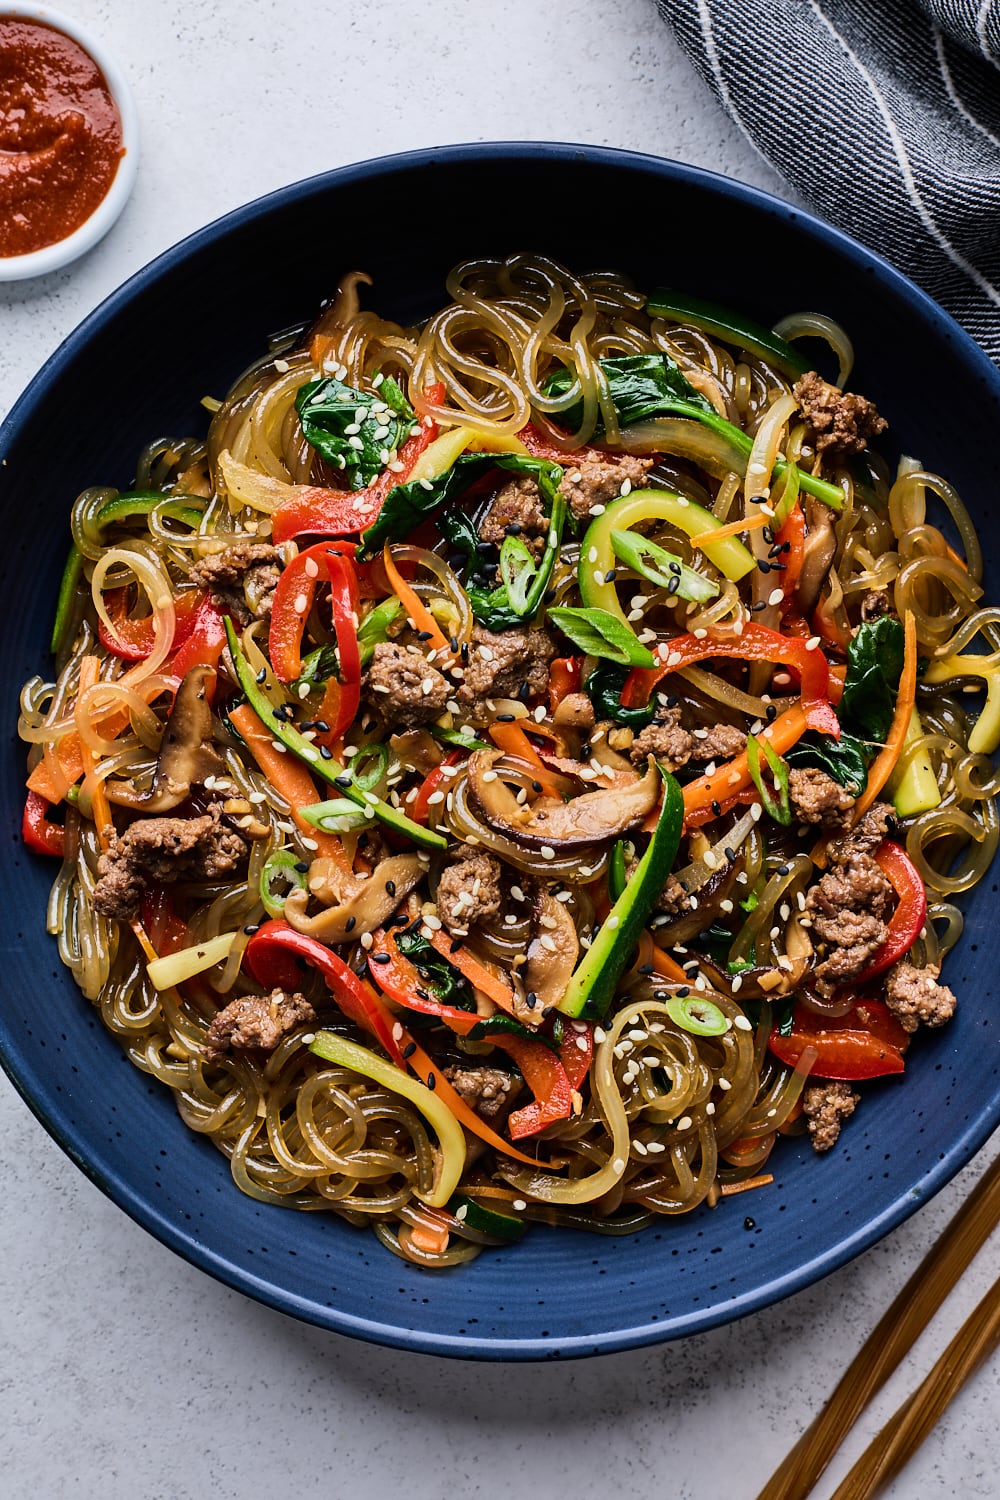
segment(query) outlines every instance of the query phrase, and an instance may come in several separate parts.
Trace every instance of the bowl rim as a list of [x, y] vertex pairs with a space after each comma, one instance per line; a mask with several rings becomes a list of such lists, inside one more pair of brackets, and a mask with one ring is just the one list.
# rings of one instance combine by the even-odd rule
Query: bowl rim
[[127, 77], [100, 37], [76, 18], [37, 0], [0, 0], [0, 19], [34, 20], [68, 36], [86, 51], [101, 71], [121, 118], [123, 152], [108, 191], [87, 219], [67, 236], [26, 254], [0, 258], [0, 282], [21, 280], [43, 276], [63, 268], [83, 255], [99, 242], [118, 219], [131, 193], [137, 174], [139, 159], [139, 125], [137, 108]]
[[[750, 1291], [686, 1313], [672, 1322], [660, 1321], [591, 1334], [512, 1339], [447, 1334], [366, 1318], [317, 1304], [229, 1262], [172, 1219], [122, 1177], [87, 1159], [85, 1138], [61, 1118], [53, 1100], [35, 1098], [0, 1009], [0, 1065], [39, 1122], [91, 1181], [143, 1228], [184, 1259], [230, 1287], [270, 1307], [327, 1329], [389, 1347], [434, 1355], [504, 1361], [583, 1357], [649, 1346], [726, 1324], [798, 1292], [855, 1258], [908, 1218], [971, 1160], [1000, 1123], [982, 1114], [973, 1119], [922, 1177], [844, 1239]], [[0, 457], [46, 396], [49, 385], [85, 348], [93, 334], [153, 282], [215, 240], [269, 212], [350, 184], [436, 165], [488, 159], [557, 163], [570, 161], [631, 168], [709, 191], [740, 207], [748, 206], [788, 219], [887, 286], [958, 349], [962, 358], [1000, 402], [1000, 371], [967, 332], [925, 292], [881, 256], [818, 217], [765, 191], [705, 169], [645, 153], [608, 147], [556, 142], [496, 141], [452, 144], [367, 159], [288, 184], [224, 214], [155, 257], [101, 302], [55, 350], [12, 407], [0, 428]]]

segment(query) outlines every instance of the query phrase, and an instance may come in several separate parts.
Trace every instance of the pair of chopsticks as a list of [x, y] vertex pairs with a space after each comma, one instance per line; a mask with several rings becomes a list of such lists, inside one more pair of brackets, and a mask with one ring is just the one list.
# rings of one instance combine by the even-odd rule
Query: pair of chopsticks
[[[829, 1401], [760, 1492], [756, 1500], [805, 1500], [870, 1399], [881, 1389], [922, 1332], [1000, 1220], [1000, 1156], [981, 1179], [878, 1324], [846, 1372]], [[1000, 1279], [996, 1280], [923, 1381], [886, 1424], [836, 1490], [830, 1500], [868, 1500], [900, 1473], [969, 1376], [1000, 1345]]]

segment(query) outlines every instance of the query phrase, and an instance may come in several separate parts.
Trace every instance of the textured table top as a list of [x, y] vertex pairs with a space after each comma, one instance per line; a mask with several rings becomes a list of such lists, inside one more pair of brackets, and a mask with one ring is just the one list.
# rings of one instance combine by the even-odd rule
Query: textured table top
[[[750, 1500], [828, 1393], [833, 1382], [996, 1150], [996, 1144], [922, 1211], [855, 1263], [771, 1311], [678, 1344], [562, 1366], [477, 1366], [372, 1348], [297, 1323], [229, 1291], [162, 1248], [100, 1194], [57, 1148], [0, 1078], [0, 1350], [0, 1487], [13, 1500], [239, 1497], [279, 1494], [368, 1497], [551, 1493], [591, 1498], [618, 1490], [637, 1498]], [[102, 35], [134, 83], [143, 134], [138, 186], [116, 229], [85, 261], [46, 280], [0, 288], [0, 415], [62, 338], [127, 276], [180, 237], [246, 200], [319, 170], [388, 152], [473, 139], [577, 140], [674, 156], [780, 193], [782, 186], [696, 79], [658, 18], [653, 0], [509, 0], [495, 7], [472, 0], [383, 0], [376, 6], [296, 0], [61, 1], [61, 6]], [[996, 1417], [1000, 1368], [994, 1364], [966, 1389], [890, 1495], [895, 1497], [996, 1496], [1000, 1446]], [[829, 1496], [839, 1476], [924, 1372], [993, 1278], [988, 1249], [864, 1421], [816, 1494]]]

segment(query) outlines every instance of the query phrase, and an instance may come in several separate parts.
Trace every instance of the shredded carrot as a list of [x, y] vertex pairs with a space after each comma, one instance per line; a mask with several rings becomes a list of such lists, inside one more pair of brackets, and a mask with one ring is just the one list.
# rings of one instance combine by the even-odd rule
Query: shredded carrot
[[534, 1168], [538, 1167], [537, 1159], [527, 1156], [492, 1130], [490, 1126], [475, 1113], [444, 1075], [439, 1064], [431, 1059], [406, 1028], [402, 1027], [402, 1036], [398, 1039], [401, 1050], [407, 1054], [407, 1062], [417, 1077], [434, 1089], [442, 1101], [463, 1127], [506, 1156]]
[[[82, 742], [78, 733], [74, 730], [63, 736], [55, 746], [46, 745], [42, 759], [27, 778], [27, 787], [54, 804], [62, 801], [70, 787], [80, 780], [85, 770]], [[108, 738], [115, 738], [129, 723], [129, 712], [116, 705], [104, 714], [98, 714], [94, 721], [95, 725]]]
[[543, 793], [562, 801], [562, 796], [558, 788], [551, 780], [549, 771], [522, 727], [516, 723], [495, 723], [489, 727], [489, 733], [495, 744], [506, 754], [522, 760], [538, 773], [536, 778], [541, 786]]
[[[684, 787], [685, 816], [717, 803], [721, 805], [752, 784], [746, 753], [744, 752], [717, 768], [711, 775], [704, 775]], [[805, 712], [801, 705], [795, 705], [776, 718], [764, 736], [777, 754], [782, 755], [797, 742], [808, 727]]]
[[301, 830], [317, 843], [319, 854], [332, 859], [346, 871], [353, 869], [341, 842], [335, 835], [322, 833], [311, 826], [301, 815], [301, 808], [315, 804], [319, 799], [315, 785], [307, 769], [290, 753], [282, 753], [275, 749], [271, 734], [249, 704], [243, 703], [229, 713], [230, 721], [247, 744], [262, 773], [289, 804], [294, 820]]
[[512, 991], [494, 972], [463, 947], [453, 951], [454, 940], [442, 930], [433, 931], [430, 941], [433, 947], [466, 978], [473, 987], [480, 990], [505, 1011], [513, 1015], [514, 999]]
[[435, 649], [449, 652], [449, 643], [433, 615], [407, 581], [403, 579], [392, 558], [390, 544], [386, 543], [383, 552], [383, 563], [390, 585], [400, 600], [408, 616], [420, 630], [429, 634], [431, 644]]
[[702, 548], [707, 544], [720, 541], [743, 532], [749, 532], [766, 526], [772, 518], [763, 513], [759, 513], [750, 517], [738, 519], [713, 529], [690, 537], [690, 542], [692, 549]]
[[648, 930], [643, 930], [639, 940], [638, 963], [640, 967], [651, 964], [656, 973], [673, 981], [683, 984], [687, 983], [689, 977], [677, 962], [663, 950], [657, 946]]
[[904, 618], [904, 660], [893, 719], [885, 745], [869, 769], [866, 788], [855, 804], [854, 821], [858, 820], [875, 801], [890, 777], [900, 757], [906, 737], [915, 701], [918, 661], [915, 617], [908, 611]]
[[722, 1184], [720, 1190], [722, 1196], [732, 1196], [761, 1187], [772, 1184], [774, 1180], [773, 1174], [768, 1173], [741, 1181]]
[[414, 1246], [426, 1254], [442, 1254], [447, 1250], [449, 1242], [449, 1228], [443, 1224], [433, 1224], [423, 1220], [409, 1226], [409, 1238]]

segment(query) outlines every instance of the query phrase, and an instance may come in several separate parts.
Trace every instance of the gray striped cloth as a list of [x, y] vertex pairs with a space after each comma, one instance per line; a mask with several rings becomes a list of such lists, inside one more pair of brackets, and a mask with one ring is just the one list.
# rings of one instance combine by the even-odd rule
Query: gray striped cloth
[[823, 216], [892, 261], [946, 307], [1000, 365], [1000, 0], [658, 0], [660, 11], [729, 114], [763, 157]]

